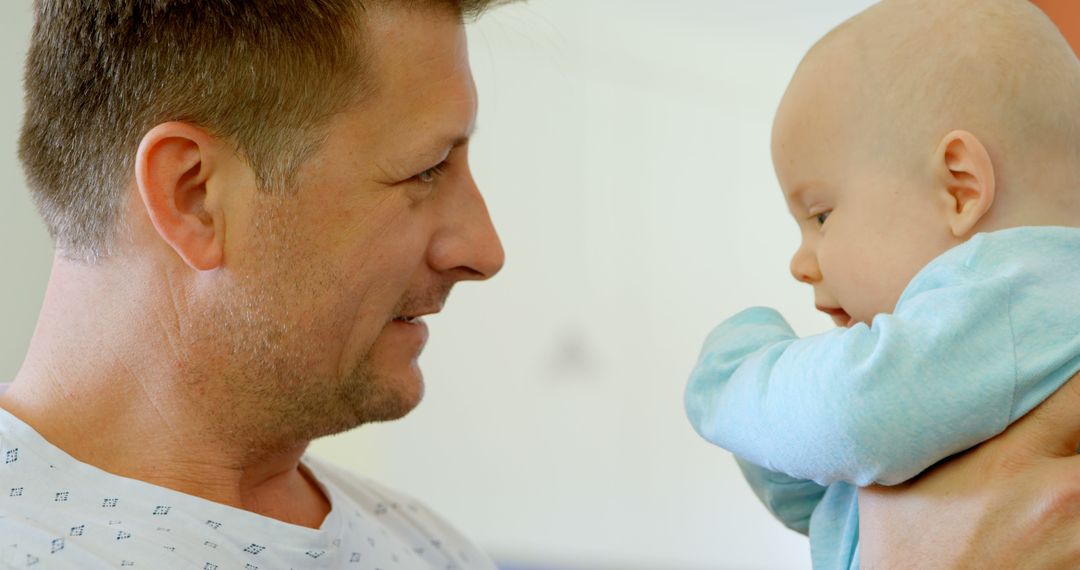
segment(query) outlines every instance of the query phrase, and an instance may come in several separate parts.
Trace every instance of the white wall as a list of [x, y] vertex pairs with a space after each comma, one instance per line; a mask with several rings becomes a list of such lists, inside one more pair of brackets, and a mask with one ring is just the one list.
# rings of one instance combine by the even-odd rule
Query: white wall
[[0, 116], [0, 378], [2, 382], [14, 375], [20, 364], [36, 319], [51, 263], [51, 242], [31, 203], [16, 155], [18, 132], [22, 116], [22, 67], [32, 25], [31, 1], [16, 0], [0, 3]]
[[[801, 333], [817, 332], [829, 324], [813, 311], [811, 293], [790, 280], [786, 267], [797, 238], [773, 178], [767, 147], [772, 113], [803, 51], [827, 29], [869, 4], [869, 0], [675, 0], [534, 0], [494, 11], [470, 31], [473, 62], [481, 93], [480, 127], [472, 150], [476, 172], [509, 253], [505, 271], [493, 282], [460, 286], [442, 315], [429, 319], [433, 336], [423, 360], [429, 390], [422, 406], [402, 422], [365, 428], [316, 443], [314, 450], [423, 498], [506, 561], [573, 568], [809, 568], [807, 541], [772, 521], [748, 491], [729, 456], [697, 439], [682, 415], [681, 391], [704, 335], [718, 320], [750, 304], [769, 304], [782, 310]], [[27, 342], [48, 272], [49, 244], [26, 195], [13, 150], [21, 111], [20, 70], [29, 28], [28, 0], [1, 4], [0, 73], [9, 80], [0, 84], [0, 255], [4, 261], [0, 292], [0, 378], [13, 376]]]
[[431, 320], [432, 338], [424, 359], [429, 395], [419, 410], [398, 424], [365, 428], [316, 447], [432, 502], [505, 559], [582, 568], [810, 568], [806, 540], [772, 521], [745, 486], [730, 456], [700, 441], [684, 419], [681, 403], [683, 386], [706, 331], [720, 319], [750, 304], [770, 304], [782, 310], [800, 332], [815, 332], [831, 325], [813, 310], [811, 291], [790, 279], [786, 265], [798, 238], [772, 174], [768, 144], [772, 114], [804, 50], [831, 27], [871, 3], [867, 0], [765, 1], [538, 0], [492, 13], [471, 31], [474, 68], [481, 90], [480, 127], [473, 152], [474, 166], [508, 250], [507, 268], [493, 282], [459, 287], [444, 314]]

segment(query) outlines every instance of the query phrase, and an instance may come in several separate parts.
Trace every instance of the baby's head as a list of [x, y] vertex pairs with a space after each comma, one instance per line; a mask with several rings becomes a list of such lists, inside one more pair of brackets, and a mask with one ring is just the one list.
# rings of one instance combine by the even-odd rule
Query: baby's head
[[870, 323], [876, 314], [892, 312], [905, 286], [929, 261], [980, 232], [1027, 225], [1080, 226], [1080, 62], [1053, 24], [1027, 0], [885, 0], [832, 31], [807, 54], [790, 84], [775, 118], [772, 147], [774, 165], [791, 213], [799, 224], [803, 240], [790, 265], [795, 278], [814, 286], [817, 306], [832, 315], [836, 324]]

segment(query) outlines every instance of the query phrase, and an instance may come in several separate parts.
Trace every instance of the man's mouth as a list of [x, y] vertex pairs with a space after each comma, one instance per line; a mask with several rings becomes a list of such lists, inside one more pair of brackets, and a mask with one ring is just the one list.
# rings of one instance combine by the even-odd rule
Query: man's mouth
[[442, 311], [445, 301], [446, 296], [444, 293], [441, 297], [431, 296], [424, 301], [416, 300], [412, 302], [403, 303], [393, 309], [394, 313], [391, 313], [391, 322], [409, 325], [425, 325], [424, 317], [437, 314]]
[[393, 321], [400, 322], [406, 324], [418, 324], [423, 323], [423, 319], [419, 316], [398, 316], [393, 319]]
[[852, 317], [841, 308], [837, 307], [829, 307], [817, 306], [816, 308], [820, 311], [830, 316], [835, 324], [840, 327], [849, 327], [853, 321]]

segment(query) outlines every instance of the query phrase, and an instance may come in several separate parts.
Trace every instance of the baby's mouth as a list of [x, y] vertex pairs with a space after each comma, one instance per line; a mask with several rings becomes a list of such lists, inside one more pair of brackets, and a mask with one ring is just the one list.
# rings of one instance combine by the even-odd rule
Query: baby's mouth
[[817, 306], [816, 308], [830, 316], [834, 323], [839, 327], [849, 327], [853, 321], [852, 317], [841, 308], [837, 307], [829, 307]]

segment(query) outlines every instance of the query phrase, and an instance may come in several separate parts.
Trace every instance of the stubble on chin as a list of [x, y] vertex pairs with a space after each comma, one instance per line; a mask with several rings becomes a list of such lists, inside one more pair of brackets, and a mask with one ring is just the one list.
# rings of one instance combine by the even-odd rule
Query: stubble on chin
[[273, 314], [274, 295], [259, 299], [251, 299], [220, 310], [217, 316], [217, 334], [208, 335], [202, 345], [204, 354], [194, 351], [191, 359], [220, 365], [206, 369], [199, 379], [201, 403], [216, 436], [231, 444], [269, 453], [291, 449], [317, 438], [347, 431], [364, 424], [399, 419], [411, 411], [418, 402], [403, 394], [393, 379], [374, 373], [370, 352], [360, 357], [349, 370], [337, 374], [321, 372], [315, 364], [324, 343], [306, 341], [314, 337], [310, 331], [301, 330]]
[[207, 435], [260, 455], [289, 450], [320, 437], [343, 432], [364, 424], [400, 419], [419, 403], [395, 388], [394, 380], [375, 373], [370, 346], [346, 371], [333, 370], [326, 364], [334, 358], [326, 351], [343, 341], [333, 331], [349, 330], [348, 315], [327, 316], [342, 322], [324, 322], [298, 313], [319, 299], [339, 295], [345, 284], [301, 254], [293, 236], [289, 234], [290, 220], [279, 212], [267, 211], [261, 216], [256, 258], [247, 263], [248, 274], [234, 273], [224, 278], [232, 281], [195, 322], [202, 325], [190, 343], [186, 363], [199, 401], [191, 402], [207, 416]]

